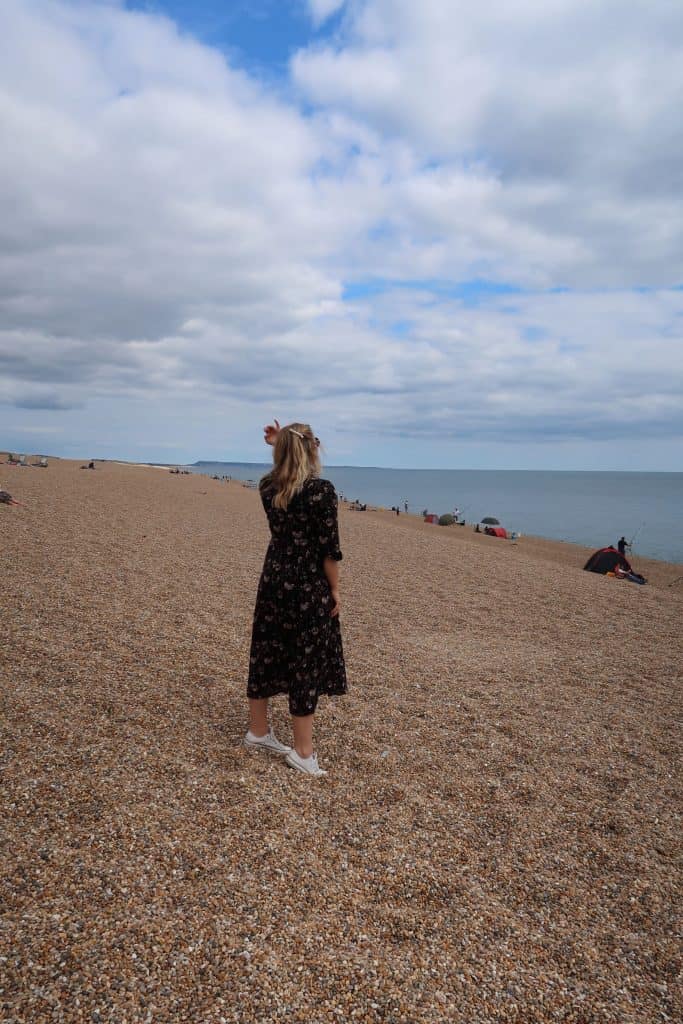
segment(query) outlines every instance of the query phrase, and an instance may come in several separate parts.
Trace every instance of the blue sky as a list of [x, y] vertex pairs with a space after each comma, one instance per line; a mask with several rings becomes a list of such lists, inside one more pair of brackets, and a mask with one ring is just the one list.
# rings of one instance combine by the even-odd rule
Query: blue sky
[[683, 14], [666, 1], [577, 5], [574, 0], [494, 0], [484, 9], [463, 0], [328, 0], [136, 3], [113, 0], [8, 0], [0, 52], [4, 160], [0, 199], [0, 446], [25, 451], [169, 461], [261, 459], [261, 425], [271, 418], [308, 420], [325, 439], [329, 462], [342, 464], [482, 468], [594, 468], [680, 470], [683, 435], [683, 211], [678, 173], [683, 153], [676, 112], [683, 83]]
[[165, 14], [184, 30], [208, 45], [224, 52], [232, 63], [245, 68], [255, 75], [262, 75], [286, 82], [288, 63], [294, 52], [311, 44], [321, 43], [333, 36], [339, 24], [339, 14], [328, 17], [320, 26], [314, 23], [304, 0], [236, 0], [228, 2], [191, 2], [187, 0], [148, 3], [127, 1], [127, 9]]

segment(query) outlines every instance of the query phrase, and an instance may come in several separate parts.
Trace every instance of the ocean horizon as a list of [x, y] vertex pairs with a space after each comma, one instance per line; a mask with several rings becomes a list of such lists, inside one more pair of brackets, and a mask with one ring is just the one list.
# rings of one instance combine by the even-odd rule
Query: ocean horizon
[[[401, 469], [325, 465], [322, 475], [331, 480], [344, 498], [386, 508], [398, 505], [403, 513], [405, 501], [411, 514], [420, 515], [424, 510], [441, 515], [459, 508], [468, 524], [474, 524], [486, 516], [495, 516], [508, 530], [598, 548], [617, 541], [623, 535], [632, 545], [632, 555], [679, 563], [683, 562], [683, 536], [680, 528], [683, 505], [683, 472], [535, 470], [457, 470]], [[270, 468], [270, 463], [198, 461], [184, 467], [192, 472], [256, 481]]]

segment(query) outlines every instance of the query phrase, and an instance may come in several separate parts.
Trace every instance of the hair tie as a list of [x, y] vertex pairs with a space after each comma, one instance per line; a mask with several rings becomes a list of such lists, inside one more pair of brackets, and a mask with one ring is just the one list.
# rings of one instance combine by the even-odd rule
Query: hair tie
[[296, 430], [292, 428], [289, 428], [291, 433], [295, 434], [296, 435], [301, 439], [305, 439], [305, 435]]

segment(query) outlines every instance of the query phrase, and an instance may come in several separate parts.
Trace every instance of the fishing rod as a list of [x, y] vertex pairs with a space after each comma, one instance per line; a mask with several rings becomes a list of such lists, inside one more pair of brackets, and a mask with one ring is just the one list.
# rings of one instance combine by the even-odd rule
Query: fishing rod
[[638, 527], [632, 536], [627, 546], [628, 546], [629, 550], [632, 550], [632, 546], [635, 539], [640, 531], [646, 523], [644, 520]]

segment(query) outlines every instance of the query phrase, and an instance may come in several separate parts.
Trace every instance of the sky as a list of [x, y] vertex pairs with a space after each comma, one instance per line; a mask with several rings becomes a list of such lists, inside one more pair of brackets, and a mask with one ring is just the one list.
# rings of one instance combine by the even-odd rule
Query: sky
[[309, 422], [324, 442], [328, 464], [439, 468], [683, 470], [683, 5], [673, 0], [488, 0], [233, 0], [3, 0], [0, 70], [0, 447], [31, 453], [168, 462], [266, 460], [261, 427], [272, 420]]

